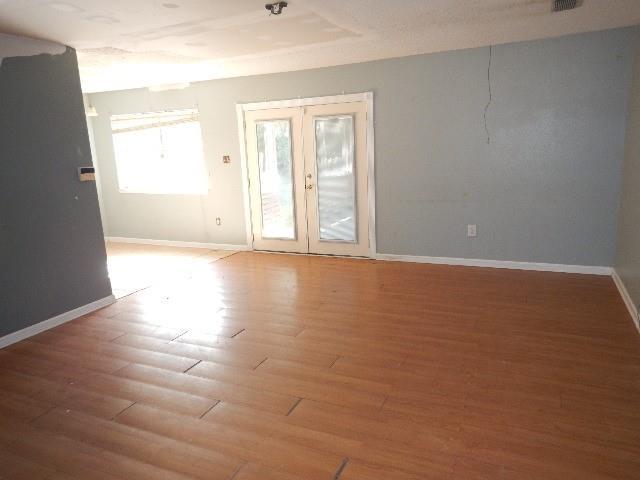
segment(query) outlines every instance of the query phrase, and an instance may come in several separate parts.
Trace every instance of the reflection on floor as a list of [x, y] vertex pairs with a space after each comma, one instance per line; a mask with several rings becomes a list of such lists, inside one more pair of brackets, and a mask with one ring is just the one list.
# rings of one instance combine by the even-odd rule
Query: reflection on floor
[[121, 298], [135, 292], [163, 282], [187, 278], [208, 264], [236, 253], [232, 251], [222, 251], [199, 248], [185, 248], [112, 242], [106, 242], [108, 261], [108, 268], [113, 292], [116, 298]]
[[573, 480], [638, 479], [640, 464], [640, 338], [610, 277], [242, 252], [201, 268], [190, 278], [147, 288], [96, 312], [0, 350], [0, 477], [14, 480], [506, 480]]

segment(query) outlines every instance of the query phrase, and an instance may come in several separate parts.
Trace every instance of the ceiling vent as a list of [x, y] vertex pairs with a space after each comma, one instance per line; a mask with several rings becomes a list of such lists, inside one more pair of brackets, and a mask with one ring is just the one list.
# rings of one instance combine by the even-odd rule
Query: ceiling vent
[[559, 12], [574, 9], [582, 5], [582, 0], [553, 0], [552, 5], [552, 12]]

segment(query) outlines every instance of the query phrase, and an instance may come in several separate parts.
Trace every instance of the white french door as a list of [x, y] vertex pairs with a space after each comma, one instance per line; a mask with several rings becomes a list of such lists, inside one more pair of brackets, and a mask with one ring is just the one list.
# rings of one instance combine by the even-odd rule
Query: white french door
[[250, 110], [245, 113], [245, 134], [248, 166], [253, 246], [258, 250], [361, 256], [370, 255], [369, 232], [369, 186], [367, 148], [367, 102], [346, 102], [288, 108]]

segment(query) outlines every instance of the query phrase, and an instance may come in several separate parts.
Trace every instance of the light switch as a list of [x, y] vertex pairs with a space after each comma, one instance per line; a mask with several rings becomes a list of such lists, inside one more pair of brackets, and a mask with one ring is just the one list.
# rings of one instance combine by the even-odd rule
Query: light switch
[[79, 179], [81, 182], [90, 181], [95, 181], [95, 169], [92, 165], [91, 167], [79, 167], [78, 170], [78, 175]]

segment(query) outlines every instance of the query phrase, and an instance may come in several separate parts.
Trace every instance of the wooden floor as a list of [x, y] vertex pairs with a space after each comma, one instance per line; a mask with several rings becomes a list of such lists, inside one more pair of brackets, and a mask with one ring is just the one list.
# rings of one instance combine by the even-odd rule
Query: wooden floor
[[250, 253], [239, 253], [202, 268], [195, 277], [138, 292], [97, 313], [69, 323], [0, 351], [0, 479], [65, 480], [216, 480], [585, 479], [640, 479], [640, 338], [609, 277]]
[[116, 298], [121, 298], [135, 292], [165, 281], [178, 278], [188, 278], [196, 270], [211, 263], [234, 253], [233, 251], [224, 251], [201, 248], [187, 248], [106, 241], [106, 248], [108, 263], [108, 269], [113, 292]]

